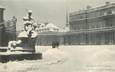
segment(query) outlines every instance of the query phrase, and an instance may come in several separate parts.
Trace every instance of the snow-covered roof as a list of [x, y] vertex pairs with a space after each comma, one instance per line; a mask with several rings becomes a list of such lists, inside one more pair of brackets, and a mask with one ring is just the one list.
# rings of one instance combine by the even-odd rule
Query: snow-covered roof
[[58, 29], [60, 28], [56, 26], [52, 23], [48, 23], [46, 26], [46, 28], [54, 28]]

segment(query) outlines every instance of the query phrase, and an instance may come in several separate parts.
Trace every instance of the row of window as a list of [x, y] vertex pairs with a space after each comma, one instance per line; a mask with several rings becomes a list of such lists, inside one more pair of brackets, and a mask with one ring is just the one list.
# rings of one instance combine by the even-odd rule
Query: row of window
[[70, 30], [76, 30], [87, 29], [88, 28], [89, 29], [96, 28], [109, 27], [115, 26], [115, 22], [113, 18], [113, 20], [111, 19], [108, 21], [103, 21], [105, 20], [100, 21], [87, 23], [88, 24], [81, 22], [83, 23], [75, 23], [75, 22], [72, 24], [70, 24]]
[[114, 14], [115, 12], [115, 8], [110, 8], [112, 9], [108, 9], [96, 11], [87, 13], [87, 12], [80, 14], [78, 14], [70, 16], [70, 21], [75, 20], [73, 19], [77, 20], [78, 19], [91, 18], [102, 16], [110, 14]]

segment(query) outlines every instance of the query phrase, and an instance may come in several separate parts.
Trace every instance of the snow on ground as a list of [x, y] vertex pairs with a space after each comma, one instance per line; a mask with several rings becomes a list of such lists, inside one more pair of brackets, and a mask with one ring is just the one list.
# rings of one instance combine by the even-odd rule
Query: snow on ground
[[65, 61], [66, 59], [66, 54], [62, 51], [60, 49], [54, 48], [55, 49], [50, 49], [44, 52], [43, 53], [43, 59], [46, 63], [47, 64], [53, 64], [61, 62], [61, 63]]
[[79, 46], [81, 45], [78, 45], [74, 46], [61, 46], [58, 48], [56, 48], [52, 49], [51, 46], [36, 46], [37, 52], [42, 52], [43, 54], [43, 59], [41, 60], [31, 60], [15, 61], [11, 62], [11, 61], [7, 63], [0, 63], [0, 72], [115, 72], [115, 45], [93, 45], [91, 46], [87, 45]]

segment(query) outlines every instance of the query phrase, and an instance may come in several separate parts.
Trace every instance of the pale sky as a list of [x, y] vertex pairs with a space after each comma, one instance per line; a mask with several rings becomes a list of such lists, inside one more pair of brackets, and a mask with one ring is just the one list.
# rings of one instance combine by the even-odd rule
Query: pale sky
[[12, 16], [16, 16], [18, 20], [17, 24], [17, 28], [19, 29], [22, 28], [23, 24], [22, 18], [26, 15], [27, 11], [27, 9], [31, 9], [33, 11], [33, 15], [34, 19], [40, 23], [43, 22], [51, 22], [60, 27], [64, 27], [66, 23], [66, 10], [67, 8], [68, 12], [72, 12], [77, 11], [80, 9], [86, 9], [84, 8], [88, 5], [92, 5], [90, 6], [95, 7], [99, 6], [104, 5], [106, 1], [113, 2], [111, 3], [115, 2], [115, 0], [0, 0], [0, 5], [4, 6], [6, 10], [5, 9], [4, 18], [6, 20], [11, 19]]

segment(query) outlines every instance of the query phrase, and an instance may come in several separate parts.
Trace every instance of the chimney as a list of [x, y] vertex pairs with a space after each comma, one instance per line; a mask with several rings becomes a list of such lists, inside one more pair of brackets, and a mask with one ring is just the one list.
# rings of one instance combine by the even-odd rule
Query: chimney
[[89, 5], [88, 4], [86, 8], [87, 10], [92, 8], [91, 7], [90, 5]]

